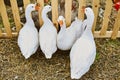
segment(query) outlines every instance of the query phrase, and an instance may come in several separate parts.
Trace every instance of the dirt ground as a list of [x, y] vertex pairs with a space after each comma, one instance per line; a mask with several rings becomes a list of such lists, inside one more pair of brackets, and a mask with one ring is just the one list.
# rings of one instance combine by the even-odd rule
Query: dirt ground
[[[0, 78], [1, 78], [0, 80], [70, 80], [70, 68], [69, 63], [70, 65], [69, 51], [62, 51], [58, 50], [53, 56], [52, 59], [48, 60], [46, 59], [40, 49], [38, 49], [38, 51], [27, 60], [25, 60], [25, 59], [22, 55], [17, 44], [17, 38], [13, 38], [11, 39], [0, 39]], [[120, 80], [120, 39], [113, 40], [109, 39], [95, 39], [97, 48], [97, 54], [96, 59], [94, 63], [91, 67], [91, 69], [79, 80]]]

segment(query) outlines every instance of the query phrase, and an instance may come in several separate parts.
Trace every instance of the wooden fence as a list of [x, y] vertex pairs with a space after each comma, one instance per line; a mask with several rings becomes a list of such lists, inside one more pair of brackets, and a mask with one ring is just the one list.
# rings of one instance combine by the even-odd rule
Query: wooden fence
[[[100, 1], [101, 0], [92, 0], [92, 7], [94, 11], [95, 15], [95, 19], [92, 31], [93, 31], [95, 39], [96, 38], [108, 38], [117, 39], [115, 38], [120, 37], [120, 10], [118, 11], [117, 16], [115, 19], [115, 23], [114, 23], [112, 31], [107, 31], [108, 26], [109, 22], [110, 21], [108, 17], [111, 15], [112, 5], [113, 5], [112, 0], [106, 0], [105, 10], [103, 16], [104, 14], [103, 23], [102, 21], [102, 26], [101, 30], [97, 31], [95, 31], [96, 25], [98, 24], [96, 24], [98, 16], [100, 4], [99, 5]], [[13, 17], [15, 24], [16, 28], [16, 32], [12, 32], [11, 28], [10, 27], [10, 23], [8, 17], [7, 10], [6, 12], [6, 7], [4, 3], [4, 0], [0, 0], [0, 12], [2, 19], [3, 24], [4, 26], [5, 32], [3, 32], [0, 28], [0, 37], [13, 37], [17, 36], [19, 31], [22, 26], [21, 27], [20, 16], [19, 11], [18, 9], [16, 0], [10, 0], [13, 16]], [[66, 24], [69, 25], [70, 25], [71, 21], [71, 10], [72, 0], [65, 0], [65, 12]], [[52, 20], [55, 25], [56, 23], [56, 28], [58, 25], [57, 21], [58, 15], [58, 0], [51, 0], [51, 6], [53, 6], [52, 9]], [[86, 4], [85, 0], [78, 0], [79, 4], [78, 13], [78, 17], [79, 19], [83, 19], [84, 18], [84, 14], [82, 13], [81, 12], [82, 7], [86, 5]], [[39, 20], [41, 26], [43, 22], [41, 18], [41, 11], [44, 6], [44, 0], [37, 0], [38, 4], [39, 2], [41, 6], [41, 8], [39, 12]], [[30, 2], [29, 0], [23, 0], [24, 5], [24, 9]]]

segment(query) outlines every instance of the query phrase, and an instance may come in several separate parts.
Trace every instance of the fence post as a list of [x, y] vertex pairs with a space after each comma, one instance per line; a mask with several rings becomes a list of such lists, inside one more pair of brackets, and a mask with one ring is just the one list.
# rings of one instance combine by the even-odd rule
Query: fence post
[[84, 20], [84, 14], [82, 10], [83, 6], [87, 5], [85, 4], [85, 0], [79, 0], [79, 5], [78, 14], [78, 18], [82, 20]]
[[44, 0], [37, 0], [37, 3], [41, 4], [40, 5], [40, 10], [38, 11], [39, 15], [39, 19], [40, 25], [41, 27], [43, 23], [42, 17], [41, 15], [43, 15], [41, 13], [44, 6]]
[[94, 13], [95, 17], [92, 29], [92, 32], [96, 31], [95, 30], [97, 19], [98, 15], [99, 3], [101, 1], [97, 0], [93, 0], [92, 5], [92, 6]]
[[4, 28], [5, 26], [5, 30], [7, 34], [7, 37], [12, 37], [12, 33], [11, 32], [9, 20], [7, 15], [6, 8], [4, 2], [4, 0], [0, 0], [0, 4], [1, 2], [0, 7], [0, 12], [2, 17]]
[[51, 0], [52, 8], [52, 19], [53, 23], [56, 27], [58, 30], [58, 24], [57, 20], [58, 16], [58, 0]]
[[116, 39], [118, 32], [120, 28], [120, 11], [119, 9], [117, 16], [117, 18], [116, 18], [113, 30], [111, 37], [112, 39]]
[[0, 37], [2, 37], [2, 32], [0, 28]]
[[100, 31], [100, 35], [105, 35], [106, 33], [106, 31], [108, 27], [109, 18], [111, 13], [112, 5], [112, 3], [113, 5], [112, 0], [106, 0], [106, 4], [105, 9], [104, 16], [102, 29]]
[[71, 23], [71, 12], [72, 0], [65, 0], [65, 14], [66, 24], [68, 27]]
[[12, 9], [14, 19], [16, 27], [16, 30], [18, 33], [21, 27], [20, 20], [19, 12], [16, 0], [10, 0]]
[[30, 2], [30, 0], [23, 0], [24, 5], [24, 9], [26, 9], [26, 7]]

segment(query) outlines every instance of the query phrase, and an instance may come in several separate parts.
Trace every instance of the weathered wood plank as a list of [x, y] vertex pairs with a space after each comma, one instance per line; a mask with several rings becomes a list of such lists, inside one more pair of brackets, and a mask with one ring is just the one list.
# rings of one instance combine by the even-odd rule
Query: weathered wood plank
[[92, 29], [92, 32], [96, 31], [95, 30], [97, 19], [97, 18], [99, 11], [98, 12], [99, 8], [99, 5], [100, 7], [99, 2], [101, 1], [97, 0], [93, 0], [92, 5], [92, 6], [94, 13], [95, 17]]
[[51, 0], [52, 10], [52, 19], [53, 23], [56, 27], [58, 30], [58, 21], [57, 23], [58, 15], [58, 0]]
[[71, 23], [71, 10], [72, 6], [71, 8], [72, 2], [72, 0], [65, 0], [65, 14], [66, 24], [68, 27]]
[[16, 30], [18, 33], [21, 27], [20, 18], [20, 17], [18, 8], [16, 0], [10, 0], [12, 9], [14, 21], [16, 26]]
[[120, 28], [120, 11], [119, 9], [117, 16], [117, 18], [116, 18], [114, 26], [112, 35], [111, 36], [112, 39], [116, 39], [118, 32]]
[[30, 5], [30, 0], [23, 0], [24, 5], [24, 9], [26, 9], [26, 7], [29, 3]]
[[[9, 37], [8, 37], [7, 33], [2, 33], [2, 37], [1, 35], [0, 38], [11, 38]], [[17, 37], [18, 36], [18, 32], [12, 32], [12, 37]]]
[[2, 36], [2, 32], [0, 28], [0, 38]]
[[[94, 31], [94, 37], [97, 38], [110, 38], [113, 32], [114, 31], [106, 31], [106, 34], [104, 35], [100, 35], [100, 31]], [[119, 33], [115, 36], [118, 37], [120, 38], [120, 31], [117, 32]]]
[[0, 0], [0, 12], [2, 17], [4, 28], [5, 26], [5, 30], [7, 34], [7, 37], [12, 37], [12, 33], [11, 32], [9, 20], [7, 15], [6, 8], [4, 2], [4, 0]]
[[108, 27], [109, 17], [111, 13], [112, 5], [113, 5], [112, 0], [106, 0], [105, 12], [104, 13], [103, 25], [101, 31], [100, 30], [100, 35], [105, 35], [106, 33], [106, 31]]
[[85, 0], [79, 0], [79, 5], [78, 14], [78, 18], [82, 20], [84, 20], [84, 13], [82, 9], [85, 5], [86, 5]]
[[39, 13], [39, 18], [40, 26], [42, 26], [43, 22], [41, 15], [43, 15], [41, 13], [44, 6], [44, 0], [37, 0], [37, 3], [41, 4], [40, 5], [40, 10], [38, 11]]
[[[95, 39], [96, 38], [110, 38], [112, 33], [114, 32], [112, 31], [106, 31], [106, 34], [104, 35], [100, 35], [100, 31], [94, 31], [94, 35], [93, 33]], [[12, 35], [13, 37], [17, 37], [18, 35], [18, 33], [17, 32], [13, 32]], [[3, 36], [0, 38], [8, 38], [7, 34], [6, 33], [2, 33]], [[119, 37], [120, 39], [120, 31], [118, 31], [118, 33], [116, 37], [118, 38]]]

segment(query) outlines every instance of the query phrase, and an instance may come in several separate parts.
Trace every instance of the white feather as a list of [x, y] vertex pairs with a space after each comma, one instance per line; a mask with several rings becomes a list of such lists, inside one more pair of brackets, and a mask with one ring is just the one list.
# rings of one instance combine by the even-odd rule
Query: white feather
[[59, 32], [57, 36], [57, 45], [59, 49], [63, 50], [67, 50], [71, 49], [71, 48], [75, 42], [80, 36], [82, 33], [81, 29], [82, 30], [81, 24], [82, 26], [82, 21], [76, 18], [75, 21], [73, 21], [71, 25], [67, 28], [66, 27], [65, 20], [63, 16], [59, 16], [58, 21], [61, 20], [63, 20], [63, 26], [61, 26], [61, 30]]
[[42, 16], [44, 23], [39, 31], [39, 36], [40, 46], [42, 51], [45, 55], [46, 58], [49, 59], [53, 56], [51, 55], [56, 52], [57, 48], [56, 43], [57, 31], [55, 27], [52, 22], [48, 19], [47, 14], [50, 10], [51, 12], [51, 6], [48, 5], [44, 7], [42, 11]]
[[88, 8], [84, 9], [86, 10], [85, 13], [87, 15], [87, 19], [85, 20], [84, 21], [82, 26], [84, 29], [86, 25], [86, 28], [82, 35], [75, 43], [72, 48], [70, 52], [70, 63], [71, 71], [70, 69], [71, 74], [71, 78], [74, 79], [78, 79], [82, 77], [90, 68], [90, 67], [93, 63], [95, 59], [96, 53], [96, 48], [95, 43], [91, 29], [92, 29], [92, 25], [94, 20], [94, 14], [92, 10], [93, 9]]
[[[39, 45], [38, 38], [38, 33], [37, 29], [36, 29], [32, 19], [31, 16], [31, 12], [34, 10], [36, 9], [34, 8], [36, 6], [33, 4], [29, 4], [26, 9], [26, 13], [25, 11], [26, 15], [26, 18], [27, 20], [25, 24], [21, 30], [20, 30], [18, 38], [18, 46], [19, 46], [22, 53], [25, 58], [28, 59], [31, 55], [35, 53]], [[34, 7], [32, 7], [33, 5]]]

